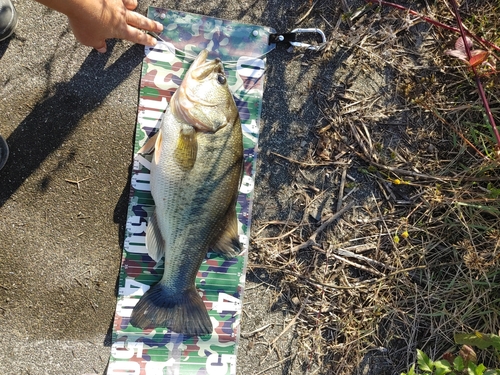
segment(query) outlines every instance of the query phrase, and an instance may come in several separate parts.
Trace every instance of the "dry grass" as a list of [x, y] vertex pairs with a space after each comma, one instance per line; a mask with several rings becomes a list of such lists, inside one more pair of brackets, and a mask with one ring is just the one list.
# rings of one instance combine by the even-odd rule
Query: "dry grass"
[[[437, 360], [445, 351], [456, 351], [452, 334], [460, 332], [500, 333], [500, 166], [494, 155], [495, 142], [486, 119], [471, 73], [463, 63], [444, 54], [444, 50], [452, 47], [459, 35], [435, 27], [395, 9], [370, 7], [359, 15], [345, 2], [341, 18], [329, 20], [330, 25], [336, 25], [319, 61], [349, 53], [343, 68], [356, 72], [358, 81], [382, 72], [388, 76], [379, 90], [363, 90], [361, 86], [351, 86], [347, 79], [335, 89], [323, 95], [322, 108], [325, 117], [315, 130], [317, 141], [308, 161], [287, 160], [297, 172], [297, 182], [306, 173], [326, 173], [333, 184], [323, 189], [312, 186], [299, 190], [292, 200], [288, 221], [258, 223], [251, 259], [251, 269], [267, 271], [269, 283], [276, 287], [276, 302], [295, 311], [294, 332], [300, 343], [294, 367], [299, 363], [304, 373], [339, 374], [397, 374], [408, 369], [418, 347]], [[464, 1], [461, 7], [463, 20], [468, 29], [498, 45], [500, 41], [500, 5], [494, 1]], [[419, 2], [418, 12], [455, 26], [453, 15], [446, 2]], [[500, 123], [499, 75], [491, 72], [481, 78], [495, 118]], [[344, 209], [338, 217], [327, 215], [313, 221], [311, 213], [327, 195], [334, 195], [334, 212]], [[484, 350], [479, 359], [491, 367], [500, 367], [500, 359]], [[328, 20], [329, 13], [326, 8], [316, 16]]]

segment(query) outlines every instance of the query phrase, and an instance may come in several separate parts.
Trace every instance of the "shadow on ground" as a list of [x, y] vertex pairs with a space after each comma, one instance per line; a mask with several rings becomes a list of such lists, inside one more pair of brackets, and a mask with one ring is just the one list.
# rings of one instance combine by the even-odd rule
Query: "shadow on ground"
[[[2, 171], [2, 187], [0, 191], [0, 207], [17, 191], [22, 184], [41, 164], [51, 153], [58, 149], [79, 124], [82, 118], [100, 105], [103, 100], [141, 63], [143, 58], [142, 47], [136, 45], [130, 48], [108, 67], [106, 65], [113, 49], [114, 43], [108, 47], [108, 53], [103, 55], [94, 50], [90, 53], [77, 73], [69, 81], [57, 84], [53, 93], [47, 93], [43, 99], [35, 105], [32, 111], [17, 127], [7, 139], [10, 150], [10, 157]], [[39, 189], [43, 192], [49, 184], [51, 176], [47, 175], [39, 184]], [[70, 154], [66, 160], [61, 160], [60, 167], [72, 159]]]

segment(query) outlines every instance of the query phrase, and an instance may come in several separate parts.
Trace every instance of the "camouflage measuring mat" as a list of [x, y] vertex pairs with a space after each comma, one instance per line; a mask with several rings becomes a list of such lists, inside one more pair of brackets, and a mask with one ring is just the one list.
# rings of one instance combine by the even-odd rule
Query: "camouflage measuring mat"
[[[162, 41], [153, 48], [147, 48], [142, 71], [129, 204], [116, 310], [113, 329], [113, 339], [108, 374], [150, 375], [159, 374], [198, 374], [219, 375], [236, 374], [236, 361], [249, 238], [257, 146], [266, 61], [264, 55], [273, 49], [275, 45], [268, 45], [268, 36], [275, 31], [270, 28], [239, 23], [182, 12], [149, 7], [148, 17], [163, 23]], [[196, 284], [209, 313], [214, 328], [212, 334], [199, 337], [185, 337], [163, 328], [141, 330], [132, 326], [129, 322], [132, 310], [144, 293], [154, 284], [160, 280], [163, 274], [163, 263], [155, 263], [148, 255], [145, 243], [145, 235], [148, 219], [154, 205], [150, 191], [149, 176], [151, 157], [136, 154], [144, 142], [158, 130], [167, 103], [181, 82], [192, 61], [202, 49], [209, 49], [209, 58], [219, 57], [224, 63], [228, 83], [233, 94], [239, 111], [243, 132], [244, 156], [244, 172], [236, 208], [239, 224], [239, 233], [243, 251], [238, 257], [228, 260], [209, 252], [197, 275]]]

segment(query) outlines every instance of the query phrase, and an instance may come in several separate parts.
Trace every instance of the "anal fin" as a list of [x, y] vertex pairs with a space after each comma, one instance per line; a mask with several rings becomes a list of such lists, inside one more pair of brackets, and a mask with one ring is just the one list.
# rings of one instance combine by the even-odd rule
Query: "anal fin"
[[236, 214], [235, 205], [231, 204], [226, 217], [226, 226], [218, 239], [212, 247], [212, 251], [218, 254], [227, 259], [233, 258], [239, 254], [241, 250], [241, 246], [239, 241], [238, 228], [238, 222]]
[[159, 262], [165, 254], [165, 242], [163, 237], [161, 234], [157, 221], [156, 210], [149, 219], [148, 225], [146, 229], [146, 247], [149, 255], [155, 262]]

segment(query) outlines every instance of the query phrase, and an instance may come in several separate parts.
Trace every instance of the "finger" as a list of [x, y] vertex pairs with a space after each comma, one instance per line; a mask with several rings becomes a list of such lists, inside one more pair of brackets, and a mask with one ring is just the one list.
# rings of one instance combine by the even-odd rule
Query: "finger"
[[128, 27], [125, 32], [125, 33], [121, 38], [125, 39], [134, 43], [136, 43], [148, 46], [155, 46], [157, 43], [157, 39], [148, 34], [143, 31], [131, 26], [128, 26]]
[[138, 0], [122, 0], [124, 5], [127, 9], [132, 10], [136, 9], [138, 4], [137, 1]]
[[138, 13], [129, 11], [131, 12], [127, 12], [126, 18], [128, 24], [142, 30], [150, 31], [160, 33], [163, 29], [163, 25], [160, 23], [147, 18], [143, 16]]
[[98, 52], [102, 53], [106, 53], [107, 49], [107, 46], [105, 42], [104, 45], [105, 46], [98, 48], [97, 47], [95, 48]]
[[100, 53], [104, 53], [107, 51], [107, 47], [105, 39], [100, 39], [103, 37], [97, 37], [85, 31], [82, 31], [80, 27], [76, 27], [79, 25], [74, 23], [75, 22], [70, 18], [69, 23], [75, 37], [78, 41], [84, 45], [94, 48]]
[[102, 40], [97, 42], [88, 44], [87, 45], [94, 48], [95, 49], [99, 52], [102, 53], [106, 53], [107, 49], [107, 44], [105, 40]]

